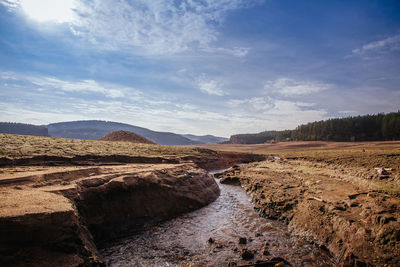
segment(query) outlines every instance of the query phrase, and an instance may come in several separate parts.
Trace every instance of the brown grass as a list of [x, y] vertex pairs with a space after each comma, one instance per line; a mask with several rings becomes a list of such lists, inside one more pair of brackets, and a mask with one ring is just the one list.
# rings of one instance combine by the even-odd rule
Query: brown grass
[[171, 146], [133, 143], [123, 142], [103, 141], [81, 140], [75, 139], [57, 138], [6, 134], [0, 134], [0, 157], [17, 158], [27, 158], [37, 156], [51, 156], [70, 157], [84, 155], [115, 155], [138, 156], [174, 156], [197, 155], [205, 152], [203, 150], [193, 147]]
[[331, 142], [313, 141], [311, 142], [283, 142], [274, 144], [241, 145], [237, 144], [215, 145], [206, 145], [200, 146], [216, 150], [226, 151], [249, 152], [268, 155], [272, 155], [287, 158], [297, 158], [317, 162], [324, 162], [330, 164], [335, 164], [347, 167], [361, 167], [370, 168], [381, 167], [392, 168], [397, 172], [400, 168], [400, 141], [370, 142]]

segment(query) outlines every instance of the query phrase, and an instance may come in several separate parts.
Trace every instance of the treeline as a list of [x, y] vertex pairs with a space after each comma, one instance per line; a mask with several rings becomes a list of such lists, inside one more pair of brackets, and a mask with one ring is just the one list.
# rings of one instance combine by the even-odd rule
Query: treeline
[[267, 131], [255, 134], [241, 134], [231, 136], [229, 143], [246, 144], [255, 144], [276, 141], [276, 142], [288, 140], [307, 141], [373, 141], [396, 140], [400, 140], [400, 111], [393, 113], [361, 116], [344, 118], [331, 119], [324, 121], [318, 121], [298, 126], [295, 130], [273, 131]]
[[27, 135], [42, 136], [49, 136], [48, 130], [46, 127], [33, 125], [29, 124], [20, 123], [6, 122], [0, 122], [0, 133], [15, 134]]

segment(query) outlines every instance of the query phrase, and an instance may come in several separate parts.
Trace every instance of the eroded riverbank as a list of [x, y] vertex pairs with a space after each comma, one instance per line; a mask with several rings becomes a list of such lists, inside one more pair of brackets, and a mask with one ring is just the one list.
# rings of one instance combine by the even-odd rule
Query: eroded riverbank
[[0, 265], [15, 266], [96, 266], [105, 265], [98, 253], [96, 246], [113, 239], [130, 233], [146, 224], [162, 221], [199, 208], [215, 200], [219, 194], [219, 189], [213, 178], [202, 168], [213, 167], [223, 167], [236, 162], [251, 161], [260, 156], [233, 153], [226, 157], [209, 150], [202, 150], [200, 155], [189, 155], [162, 157], [98, 156], [82, 156], [70, 158], [60, 157], [42, 157], [18, 159], [3, 159], [0, 180]]
[[257, 210], [266, 217], [287, 223], [291, 232], [298, 235], [316, 238], [319, 244], [329, 250], [342, 266], [398, 266], [400, 262], [400, 201], [399, 197], [382, 190], [376, 190], [376, 179], [391, 181], [396, 181], [397, 174], [384, 176], [376, 175], [370, 171], [359, 168], [344, 168], [340, 166], [294, 159], [290, 160], [271, 156], [268, 160], [233, 169], [225, 175], [222, 179], [233, 180], [239, 180], [250, 196]]
[[[260, 217], [250, 202], [246, 193], [241, 187], [218, 183], [221, 191], [219, 198], [207, 206], [195, 211], [145, 229], [129, 237], [123, 239], [101, 250], [101, 254], [110, 266], [226, 266], [247, 265], [262, 261], [268, 261], [279, 258], [284, 259], [294, 266], [335, 266], [335, 261], [326, 251], [320, 248], [309, 239], [290, 234], [287, 225], [277, 221], [273, 221]], [[246, 260], [242, 257], [247, 250], [248, 254]]]

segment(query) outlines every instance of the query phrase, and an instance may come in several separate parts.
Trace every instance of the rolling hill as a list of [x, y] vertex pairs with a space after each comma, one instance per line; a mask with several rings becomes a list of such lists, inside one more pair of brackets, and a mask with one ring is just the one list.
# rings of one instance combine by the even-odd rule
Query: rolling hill
[[184, 134], [183, 136], [191, 140], [202, 143], [207, 144], [215, 144], [228, 141], [229, 139], [229, 138], [213, 136], [214, 135], [206, 135], [200, 136], [189, 134]]
[[158, 144], [165, 145], [192, 145], [201, 143], [189, 139], [181, 135], [169, 132], [159, 132], [140, 127], [122, 123], [108, 121], [92, 120], [88, 120], [86, 121], [76, 121], [53, 123], [46, 126], [50, 135], [53, 137], [57, 137], [78, 139], [91, 140], [97, 140], [102, 137], [111, 132], [121, 130], [130, 131], [140, 135]]
[[155, 143], [133, 132], [121, 130], [117, 131], [115, 131], [108, 134], [99, 139], [101, 141], [119, 141], [137, 143], [151, 144], [155, 144]]
[[0, 133], [13, 134], [27, 135], [42, 136], [49, 136], [48, 130], [46, 127], [29, 124], [21, 123], [4, 122], [0, 122]]

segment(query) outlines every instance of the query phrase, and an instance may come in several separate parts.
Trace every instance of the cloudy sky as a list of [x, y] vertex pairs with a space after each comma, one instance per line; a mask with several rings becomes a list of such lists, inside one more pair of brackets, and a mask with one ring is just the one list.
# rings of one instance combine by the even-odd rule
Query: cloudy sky
[[127, 123], [159, 131], [226, 136], [233, 134], [272, 130], [291, 129], [302, 123], [331, 118], [400, 110], [400, 0], [345, 1], [297, 0], [52, 0], [0, 0], [0, 120], [38, 124], [75, 120], [100, 119]]

